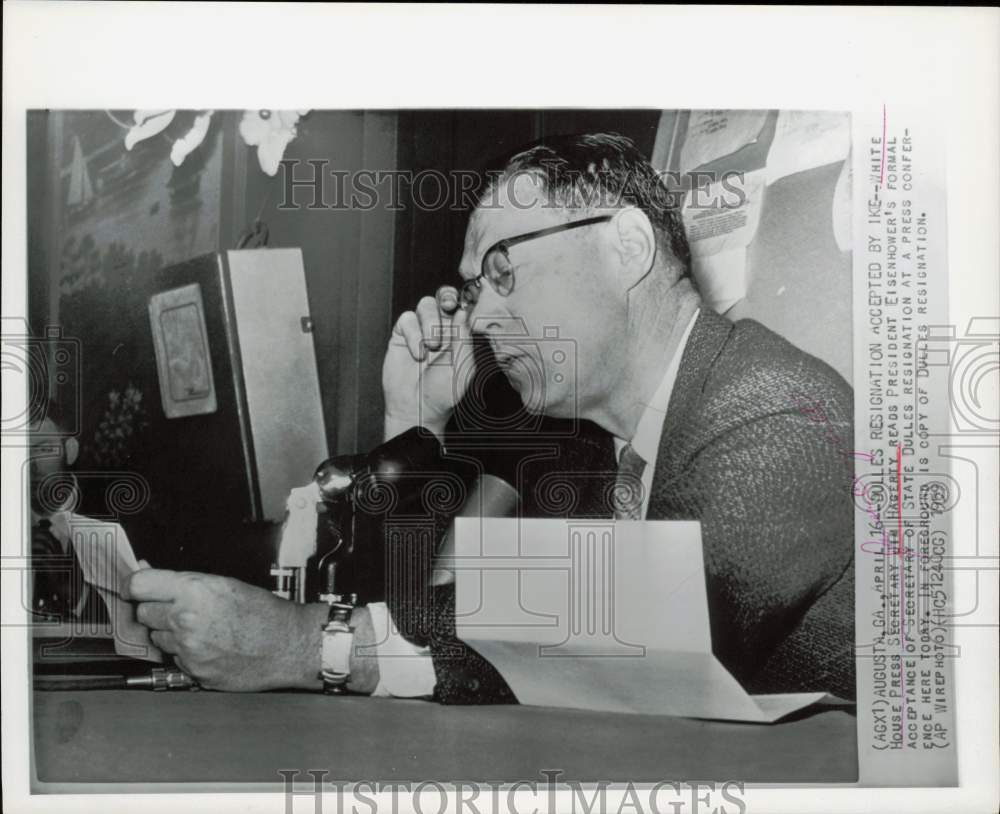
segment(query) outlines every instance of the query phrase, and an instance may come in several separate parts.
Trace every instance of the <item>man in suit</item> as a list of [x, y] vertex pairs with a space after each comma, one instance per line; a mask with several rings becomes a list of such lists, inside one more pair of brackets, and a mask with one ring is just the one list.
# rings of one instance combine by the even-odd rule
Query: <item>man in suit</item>
[[[483, 336], [528, 413], [580, 422], [581, 429], [559, 466], [580, 476], [580, 500], [573, 508], [551, 506], [530, 488], [545, 470], [520, 467], [525, 513], [701, 520], [714, 651], [722, 662], [752, 692], [822, 689], [853, 698], [853, 536], [850, 456], [828, 440], [831, 427], [840, 438], [851, 438], [852, 391], [832, 369], [751, 320], [733, 324], [705, 308], [690, 277], [690, 256], [679, 213], [659, 176], [629, 141], [618, 136], [596, 135], [557, 139], [519, 154], [491, 184], [471, 217], [459, 271], [465, 281], [449, 298], [426, 297], [397, 320], [382, 368], [387, 439], [418, 427], [442, 440], [473, 375], [471, 334]], [[132, 578], [139, 619], [153, 628], [153, 640], [208, 686], [225, 690], [317, 685], [323, 606], [283, 607], [264, 592], [219, 578], [146, 571]], [[442, 585], [429, 592], [389, 592], [388, 605], [374, 604], [354, 612], [349, 688], [359, 692], [432, 697], [449, 704], [514, 701], [510, 689], [492, 666], [454, 637], [454, 586]], [[555, 365], [546, 359], [544, 339], [554, 332], [575, 344], [575, 365]], [[256, 630], [230, 634], [219, 618], [263, 619]], [[821, 410], [828, 427], [817, 426], [815, 410]], [[404, 637], [393, 635], [390, 617]]]
[[[612, 438], [614, 449], [596, 433], [577, 439], [578, 472], [591, 474], [618, 470], [618, 490], [601, 489], [599, 479], [580, 480], [591, 492], [573, 510], [579, 515], [701, 520], [714, 653], [753, 692], [824, 690], [854, 698], [853, 615], [853, 527], [851, 456], [828, 438], [852, 438], [852, 390], [834, 370], [750, 319], [733, 324], [705, 307], [690, 279], [690, 258], [679, 215], [652, 168], [626, 139], [601, 135], [559, 139], [517, 155], [487, 193], [471, 219], [460, 269], [465, 281], [461, 297], [470, 305], [453, 317], [452, 335], [460, 341], [471, 331], [487, 336], [499, 363], [529, 411], [593, 422]], [[434, 363], [450, 340], [438, 328], [443, 317], [435, 299], [428, 298], [398, 320], [382, 374], [387, 403], [387, 436], [418, 423], [441, 436], [453, 402], [467, 384], [448, 375], [469, 365], [440, 366]], [[445, 702], [509, 700], [509, 687], [472, 651], [454, 656], [452, 597], [444, 587], [431, 603], [389, 603], [402, 630], [435, 653], [434, 695]], [[546, 363], [543, 336], [551, 328], [577, 344], [577, 367], [559, 368]], [[804, 404], [821, 405], [827, 427], [820, 427]], [[530, 466], [521, 483], [536, 483], [544, 469]], [[525, 514], [549, 514], [538, 501]], [[604, 493], [621, 498], [601, 507]], [[420, 640], [417, 630], [435, 631]]]

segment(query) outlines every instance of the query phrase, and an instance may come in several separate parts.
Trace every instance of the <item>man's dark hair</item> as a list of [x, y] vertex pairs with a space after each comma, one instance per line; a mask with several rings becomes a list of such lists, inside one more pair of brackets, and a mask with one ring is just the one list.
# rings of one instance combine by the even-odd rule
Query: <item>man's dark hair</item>
[[545, 139], [507, 159], [502, 176], [509, 178], [521, 172], [532, 172], [544, 178], [546, 192], [553, 203], [570, 208], [583, 207], [632, 205], [644, 212], [653, 226], [660, 249], [670, 253], [680, 266], [680, 277], [690, 276], [690, 251], [679, 210], [674, 195], [666, 186], [664, 180], [629, 138], [612, 133], [561, 136]]

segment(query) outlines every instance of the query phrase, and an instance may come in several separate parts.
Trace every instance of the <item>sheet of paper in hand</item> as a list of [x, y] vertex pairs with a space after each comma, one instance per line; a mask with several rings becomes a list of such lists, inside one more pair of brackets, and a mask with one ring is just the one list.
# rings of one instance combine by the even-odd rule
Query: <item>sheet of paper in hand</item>
[[97, 520], [74, 514], [70, 519], [73, 546], [85, 580], [97, 589], [107, 608], [114, 636], [116, 654], [156, 662], [163, 662], [162, 653], [150, 641], [147, 628], [136, 620], [134, 606], [122, 597], [129, 576], [140, 568], [124, 529], [118, 523]]
[[456, 620], [458, 637], [484, 656], [500, 672], [522, 704], [769, 723], [825, 697], [824, 692], [750, 696], [712, 654], [699, 522], [634, 522], [456, 518]]

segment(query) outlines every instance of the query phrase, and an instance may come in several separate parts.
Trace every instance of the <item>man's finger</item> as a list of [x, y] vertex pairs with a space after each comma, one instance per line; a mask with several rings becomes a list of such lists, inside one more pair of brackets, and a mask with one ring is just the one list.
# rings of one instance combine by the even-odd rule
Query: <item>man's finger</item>
[[127, 598], [135, 601], [170, 602], [174, 600], [178, 592], [180, 583], [180, 576], [179, 572], [169, 570], [148, 568], [140, 570], [133, 573], [128, 581], [126, 590]]
[[174, 662], [177, 667], [181, 670], [186, 673], [193, 678], [195, 678], [194, 671], [185, 664], [179, 656], [178, 657], [175, 652], [174, 657]]
[[445, 317], [439, 309], [437, 299], [425, 295], [418, 303], [416, 311], [419, 321], [425, 347], [432, 352], [440, 349], [442, 343]]
[[174, 654], [178, 652], [179, 646], [176, 638], [173, 632], [162, 630], [150, 630], [150, 639], [153, 644], [161, 650], [167, 653]]
[[475, 366], [472, 336], [469, 327], [469, 309], [461, 309], [454, 315], [452, 323], [453, 342], [458, 344], [454, 350], [454, 361], [455, 369], [461, 378], [455, 385], [459, 393], [464, 394], [475, 370]]
[[435, 294], [435, 297], [439, 310], [446, 315], [450, 316], [459, 308], [460, 304], [459, 292], [454, 286], [446, 285], [442, 285]]
[[151, 629], [168, 630], [172, 628], [169, 622], [169, 613], [173, 607], [173, 603], [161, 602], [148, 602], [139, 602], [136, 608], [136, 619], [142, 624]]
[[419, 361], [423, 360], [425, 353], [422, 334], [418, 317], [413, 311], [407, 311], [402, 314], [397, 321], [393, 333], [403, 338], [413, 359]]

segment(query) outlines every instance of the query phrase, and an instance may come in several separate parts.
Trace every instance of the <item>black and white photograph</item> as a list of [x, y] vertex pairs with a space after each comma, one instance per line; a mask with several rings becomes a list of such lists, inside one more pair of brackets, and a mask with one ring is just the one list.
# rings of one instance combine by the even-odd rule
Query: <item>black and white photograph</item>
[[[596, 811], [763, 812], [758, 791], [798, 793], [800, 810], [821, 810], [823, 795], [881, 786], [989, 797], [989, 788], [959, 789], [960, 670], [995, 628], [995, 511], [990, 509], [1000, 307], [984, 298], [956, 323], [952, 252], [963, 209], [949, 196], [955, 146], [935, 110], [892, 101], [790, 103], [781, 97], [652, 94], [581, 104], [579, 92], [524, 105], [469, 95], [441, 105], [404, 92], [330, 100], [318, 68], [306, 87], [255, 95], [252, 75], [229, 95], [170, 83], [170, 67], [149, 93], [25, 96], [4, 120], [4, 144], [17, 131], [16, 196], [20, 232], [4, 227], [4, 500], [22, 520], [4, 519], [4, 786], [17, 756], [20, 811], [108, 794], [174, 807], [205, 793], [243, 810]], [[295, 75], [292, 41], [259, 60], [261, 75]], [[306, 7], [261, 5], [301, 34]], [[10, 674], [26, 691], [12, 737]], [[215, 23], [226, 4], [191, 4]], [[404, 7], [374, 6], [370, 27]], [[193, 48], [176, 41], [171, 59], [192, 59]], [[874, 810], [871, 798], [851, 797], [852, 810]], [[149, 12], [181, 11], [181, 4], [149, 4]], [[563, 41], [531, 37], [527, 50]]]

